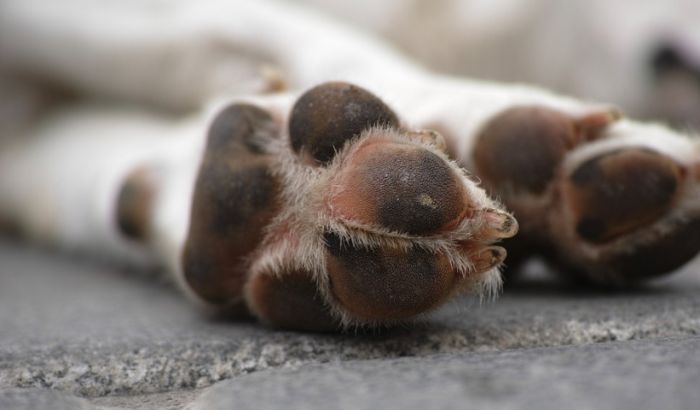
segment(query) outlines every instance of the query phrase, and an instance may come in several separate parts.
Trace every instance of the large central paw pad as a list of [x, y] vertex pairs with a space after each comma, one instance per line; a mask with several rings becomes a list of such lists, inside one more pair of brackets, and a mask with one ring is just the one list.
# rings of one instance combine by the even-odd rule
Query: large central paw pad
[[[444, 152], [444, 140], [434, 131], [406, 131], [395, 113], [370, 92], [346, 83], [325, 83], [306, 92], [286, 112], [268, 116], [259, 108], [238, 104], [223, 111], [214, 121], [195, 189], [191, 226], [183, 261], [185, 277], [193, 290], [204, 300], [223, 307], [245, 304], [258, 318], [278, 326], [301, 329], [329, 330], [346, 325], [383, 324], [406, 320], [438, 306], [460, 291], [498, 288], [500, 281], [499, 269], [506, 251], [492, 243], [517, 233], [517, 222], [489, 197]], [[286, 118], [275, 124], [271, 118]]]
[[380, 140], [363, 144], [350, 155], [334, 179], [329, 202], [335, 216], [362, 224], [380, 226], [393, 231], [416, 235], [429, 235], [454, 228], [472, 206], [460, 175], [439, 156], [423, 147], [413, 144]]

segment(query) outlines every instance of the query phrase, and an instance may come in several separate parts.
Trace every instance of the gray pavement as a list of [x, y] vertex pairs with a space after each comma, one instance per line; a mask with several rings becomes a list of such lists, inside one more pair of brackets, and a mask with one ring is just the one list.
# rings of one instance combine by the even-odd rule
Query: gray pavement
[[698, 385], [700, 374], [700, 337], [678, 340], [653, 340], [587, 345], [583, 347], [566, 347], [526, 349], [504, 352], [442, 354], [428, 357], [367, 360], [304, 366], [299, 369], [267, 370], [221, 382], [199, 396], [192, 408], [198, 410], [249, 409], [254, 410], [283, 408], [288, 409], [451, 409], [474, 408], [507, 409], [656, 409], [696, 409], [700, 400]]
[[679, 409], [698, 402], [697, 384], [700, 360], [700, 268], [694, 265], [668, 279], [626, 292], [581, 291], [553, 281], [534, 280], [510, 289], [494, 304], [463, 299], [409, 327], [373, 334], [323, 335], [275, 331], [253, 323], [225, 321], [198, 310], [169, 286], [122, 269], [2, 243], [0, 247], [0, 390], [0, 408], [38, 408], [43, 401], [74, 403], [95, 408], [125, 409], [130, 408], [177, 409], [189, 405], [195, 408], [325, 408], [324, 403], [338, 408], [461, 408], [466, 402], [499, 408], [562, 407], [564, 403], [577, 407], [656, 408], [660, 402]]

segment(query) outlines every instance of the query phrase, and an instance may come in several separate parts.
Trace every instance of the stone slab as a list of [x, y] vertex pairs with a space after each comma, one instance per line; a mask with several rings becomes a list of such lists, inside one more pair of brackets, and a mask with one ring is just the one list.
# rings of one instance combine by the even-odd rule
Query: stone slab
[[677, 340], [662, 339], [626, 342], [615, 342], [576, 346], [523, 349], [513, 351], [479, 353], [469, 352], [444, 354], [415, 358], [381, 359], [308, 365], [299, 369], [267, 370], [222, 382], [204, 392], [192, 405], [191, 410], [258, 410], [273, 409], [300, 410], [329, 409], [463, 409], [467, 408], [560, 410], [565, 409], [604, 409], [619, 410], [666, 409], [697, 409], [700, 398], [698, 383], [700, 373], [700, 336]]
[[423, 357], [438, 354], [509, 351], [515, 349], [589, 344], [599, 342], [691, 337], [700, 335], [700, 275], [696, 265], [667, 280], [627, 292], [608, 292], [574, 289], [549, 281], [536, 281], [510, 289], [497, 302], [481, 304], [474, 299], [464, 299], [430, 316], [417, 325], [374, 334], [322, 335], [275, 331], [253, 323], [236, 323], [211, 317], [198, 310], [170, 287], [117, 268], [24, 248], [4, 243], [0, 248], [0, 388], [48, 388], [88, 397], [111, 395], [134, 395], [203, 388], [222, 380], [267, 369], [294, 369], [306, 364], [407, 357]]

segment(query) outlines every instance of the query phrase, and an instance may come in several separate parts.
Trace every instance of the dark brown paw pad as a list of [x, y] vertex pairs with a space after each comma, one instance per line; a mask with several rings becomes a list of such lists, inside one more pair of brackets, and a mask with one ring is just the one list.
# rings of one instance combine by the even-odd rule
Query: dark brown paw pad
[[297, 270], [298, 271], [279, 272], [275, 274], [257, 274], [249, 283], [246, 294], [249, 306], [251, 306], [257, 316], [275, 327], [298, 330], [319, 331], [332, 331], [340, 329], [340, 321], [332, 316], [310, 273]]
[[442, 158], [421, 146], [396, 142], [375, 142], [361, 147], [353, 153], [334, 180], [333, 189], [329, 197], [329, 207], [334, 216], [366, 225], [379, 226], [389, 230], [414, 235], [429, 235], [454, 228], [466, 215], [471, 204], [464, 184], [455, 170]]
[[573, 122], [565, 115], [557, 111], [541, 107], [518, 107], [507, 110], [491, 119], [478, 135], [474, 153], [474, 157], [477, 174], [491, 187], [496, 190], [506, 187], [513, 190], [539, 194], [545, 190], [554, 176], [556, 169], [562, 161], [567, 151], [574, 146], [576, 137]]
[[598, 244], [613, 240], [650, 224], [669, 212], [679, 196], [685, 173], [672, 159], [650, 150], [630, 148], [606, 153], [590, 159], [577, 167], [570, 175], [566, 184], [565, 195], [574, 218], [577, 234], [585, 241]]
[[244, 153], [254, 156], [265, 154], [262, 137], [275, 138], [279, 130], [277, 126], [268, 112], [254, 105], [235, 103], [228, 106], [221, 110], [212, 121], [207, 134], [207, 154], [224, 154], [232, 154], [238, 157]]
[[149, 234], [149, 226], [156, 188], [155, 177], [152, 171], [145, 168], [138, 168], [128, 174], [121, 186], [117, 196], [116, 211], [116, 225], [121, 234], [130, 239], [140, 241], [146, 239]]
[[455, 273], [446, 256], [432, 253], [418, 247], [414, 247], [406, 251], [385, 248], [373, 249], [353, 245], [332, 233], [327, 233], [325, 237], [326, 245], [326, 264], [330, 281], [330, 291], [337, 302], [354, 317], [367, 321], [393, 321], [407, 319], [429, 310], [448, 298], [460, 277]]
[[336, 152], [342, 148], [345, 142], [359, 135], [365, 130], [373, 126], [379, 126], [398, 127], [399, 123], [398, 119], [391, 109], [378, 98], [369, 92], [359, 87], [344, 82], [330, 82], [316, 86], [302, 95], [292, 109], [289, 122], [289, 131], [292, 149], [304, 157], [308, 157], [320, 164], [328, 164], [334, 157]]
[[595, 140], [607, 126], [619, 118], [619, 113], [611, 110], [594, 111], [589, 114], [576, 118], [556, 110], [541, 106], [521, 106], [508, 109], [493, 117], [484, 127], [478, 135], [474, 151], [474, 160], [477, 173], [489, 189], [495, 192], [541, 194], [548, 188], [567, 152], [583, 141]]
[[192, 205], [190, 227], [185, 246], [183, 265], [186, 281], [199, 296], [211, 303], [224, 304], [240, 298], [243, 286], [246, 280], [246, 258], [263, 241], [264, 229], [280, 209], [280, 183], [269, 170], [270, 158], [257, 143], [256, 136], [266, 132], [271, 133], [277, 130], [269, 114], [258, 108], [247, 105], [237, 104], [224, 109], [214, 121], [209, 131], [206, 150], [196, 181]]
[[669, 225], [664, 234], [655, 236], [653, 240], [634, 247], [634, 252], [608, 252], [603, 254], [602, 261], [608, 267], [615, 282], [628, 283], [665, 274], [674, 271], [695, 257], [700, 250], [700, 216], [689, 220], [677, 221]]

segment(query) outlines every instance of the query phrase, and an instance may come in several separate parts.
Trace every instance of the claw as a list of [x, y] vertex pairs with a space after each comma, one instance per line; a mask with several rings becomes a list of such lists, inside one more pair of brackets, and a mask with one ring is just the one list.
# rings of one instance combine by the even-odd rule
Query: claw
[[415, 131], [410, 131], [407, 133], [408, 137], [414, 140], [433, 147], [442, 152], [447, 153], [447, 146], [445, 138], [441, 134], [436, 131], [432, 130], [417, 130]]
[[620, 111], [614, 108], [606, 110], [595, 111], [575, 120], [574, 124], [578, 131], [581, 139], [584, 141], [591, 141], [597, 139], [602, 136], [605, 129], [613, 123], [621, 119], [623, 115]]
[[502, 247], [498, 246], [490, 246], [482, 249], [470, 255], [470, 259], [473, 264], [475, 272], [479, 273], [493, 269], [503, 263], [506, 258], [507, 254], [506, 250]]
[[489, 239], [503, 239], [512, 237], [517, 234], [519, 227], [517, 220], [510, 214], [504, 211], [496, 209], [487, 209], [482, 211], [481, 216], [483, 218], [484, 224], [480, 233], [482, 237]]

